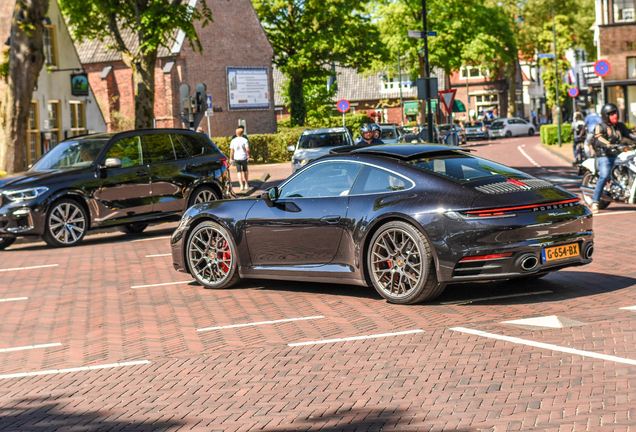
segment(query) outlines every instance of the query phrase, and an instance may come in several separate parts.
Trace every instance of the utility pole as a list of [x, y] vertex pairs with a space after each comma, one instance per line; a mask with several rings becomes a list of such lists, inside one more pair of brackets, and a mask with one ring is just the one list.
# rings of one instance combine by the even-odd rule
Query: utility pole
[[422, 0], [422, 11], [423, 27], [424, 49], [426, 76], [426, 89], [427, 97], [426, 101], [427, 107], [427, 142], [432, 143], [434, 142], [432, 109], [431, 104], [430, 70], [428, 55], [428, 44], [427, 39], [428, 35], [427, 26], [427, 17], [426, 0]]
[[554, 48], [555, 74], [555, 94], [556, 100], [555, 100], [557, 111], [558, 133], [558, 141], [559, 147], [562, 147], [561, 124], [561, 109], [559, 103], [559, 92], [558, 87], [559, 83], [558, 72], [558, 66], [557, 43], [556, 32], [555, 28], [555, 24], [554, 1], [551, 2], [552, 12], [553, 26]]
[[400, 52], [400, 48], [399, 46], [404, 37], [403, 37], [398, 44], [398, 65], [399, 85], [400, 103], [401, 113], [401, 117], [402, 121], [401, 124], [403, 127], [405, 123], [404, 112], [404, 105], [402, 91], [402, 78], [401, 69]]

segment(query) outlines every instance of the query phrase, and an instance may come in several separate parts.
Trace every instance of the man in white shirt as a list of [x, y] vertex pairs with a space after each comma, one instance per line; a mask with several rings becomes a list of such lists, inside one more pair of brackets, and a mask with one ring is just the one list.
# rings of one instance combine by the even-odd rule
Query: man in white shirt
[[231, 140], [230, 147], [230, 160], [236, 165], [241, 192], [248, 189], [248, 171], [249, 151], [249, 143], [247, 139], [243, 137], [244, 131], [241, 127], [236, 130], [236, 137]]

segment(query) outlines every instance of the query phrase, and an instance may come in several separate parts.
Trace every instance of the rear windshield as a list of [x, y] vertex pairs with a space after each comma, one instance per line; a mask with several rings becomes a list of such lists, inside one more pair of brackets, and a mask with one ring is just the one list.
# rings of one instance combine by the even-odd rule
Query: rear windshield
[[451, 155], [443, 155], [417, 159], [408, 161], [405, 163], [424, 171], [431, 172], [461, 182], [465, 182], [488, 177], [501, 176], [527, 178], [527, 175], [519, 171], [491, 161], [474, 156], [456, 153]]
[[467, 122], [466, 127], [474, 128], [477, 127], [481, 127], [483, 126], [482, 122], [475, 122], [473, 123], [468, 123]]
[[443, 125], [439, 126], [439, 131], [444, 132], [448, 132], [452, 130], [452, 126], [450, 125]]
[[303, 135], [300, 139], [299, 148], [304, 149], [326, 147], [333, 147], [337, 146], [348, 145], [347, 137], [345, 132], [333, 132], [335, 133], [315, 134]]
[[492, 124], [491, 129], [503, 129], [505, 125], [503, 121], [494, 121]]
[[391, 128], [382, 128], [381, 131], [380, 139], [382, 140], [387, 139], [397, 139], [395, 129]]

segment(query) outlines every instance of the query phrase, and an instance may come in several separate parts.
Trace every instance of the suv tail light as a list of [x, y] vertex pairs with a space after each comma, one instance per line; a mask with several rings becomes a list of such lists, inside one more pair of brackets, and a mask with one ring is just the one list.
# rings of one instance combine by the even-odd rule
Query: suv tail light
[[230, 164], [229, 166], [228, 158], [221, 158], [219, 160], [224, 168], [229, 168]]

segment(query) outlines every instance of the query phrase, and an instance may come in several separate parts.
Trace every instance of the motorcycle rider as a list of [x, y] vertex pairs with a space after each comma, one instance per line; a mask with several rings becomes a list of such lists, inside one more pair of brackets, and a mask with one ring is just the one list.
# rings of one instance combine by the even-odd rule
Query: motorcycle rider
[[374, 123], [370, 125], [374, 133], [373, 134], [373, 138], [379, 140], [380, 140], [381, 130], [380, 126], [378, 124]]
[[636, 135], [626, 127], [624, 123], [618, 121], [618, 109], [616, 105], [609, 103], [604, 105], [601, 111], [602, 123], [596, 126], [594, 133], [594, 145], [595, 155], [599, 168], [599, 176], [592, 200], [592, 213], [599, 213], [599, 201], [605, 185], [610, 176], [611, 169], [619, 152], [618, 146], [624, 136], [636, 141]]
[[355, 144], [357, 145], [378, 144], [385, 144], [382, 140], [374, 138], [374, 133], [375, 129], [374, 126], [376, 126], [379, 131], [379, 126], [374, 124], [364, 123], [360, 127], [360, 136], [358, 140]]

